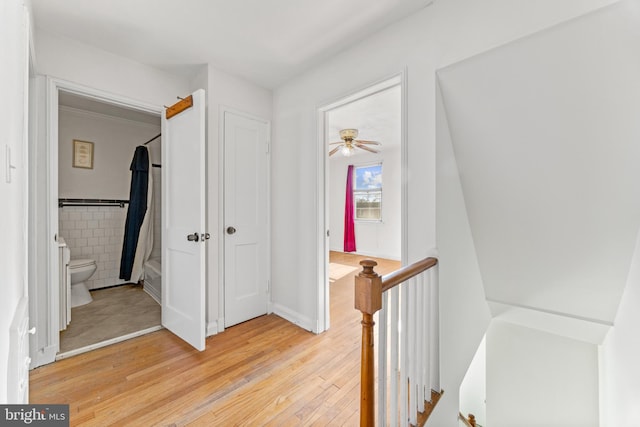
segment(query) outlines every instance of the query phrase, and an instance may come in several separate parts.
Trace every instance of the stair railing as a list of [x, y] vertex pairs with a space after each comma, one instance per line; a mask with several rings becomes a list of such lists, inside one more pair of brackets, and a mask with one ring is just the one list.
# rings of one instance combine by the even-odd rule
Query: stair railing
[[476, 422], [475, 417], [473, 414], [469, 414], [466, 418], [460, 411], [459, 416], [459, 420], [460, 420], [468, 427], [480, 427]]
[[[424, 425], [428, 402], [440, 394], [439, 361], [439, 331], [437, 258], [426, 258], [382, 277], [373, 270], [377, 263], [372, 260], [364, 260], [360, 262], [363, 269], [355, 279], [355, 308], [362, 312], [361, 388], [360, 405], [360, 426], [374, 426], [377, 405], [379, 423], [391, 426]], [[374, 316], [378, 313], [378, 397], [376, 405], [375, 387]]]

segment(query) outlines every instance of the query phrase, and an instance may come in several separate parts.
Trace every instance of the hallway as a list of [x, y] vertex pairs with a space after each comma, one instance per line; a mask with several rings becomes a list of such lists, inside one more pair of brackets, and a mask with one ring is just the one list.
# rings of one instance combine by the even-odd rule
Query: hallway
[[[360, 358], [360, 313], [353, 308], [353, 279], [359, 268], [331, 283], [331, 330], [319, 335], [314, 335], [274, 315], [263, 316], [238, 325], [206, 340], [206, 351], [199, 353], [166, 330], [160, 331], [41, 367], [31, 371], [31, 403], [70, 403], [71, 425], [101, 426], [113, 424], [142, 425], [319, 425], [354, 425], [358, 423]], [[332, 253], [331, 262], [348, 266], [357, 266], [362, 257]], [[385, 274], [399, 267], [399, 262], [379, 260], [379, 273]]]

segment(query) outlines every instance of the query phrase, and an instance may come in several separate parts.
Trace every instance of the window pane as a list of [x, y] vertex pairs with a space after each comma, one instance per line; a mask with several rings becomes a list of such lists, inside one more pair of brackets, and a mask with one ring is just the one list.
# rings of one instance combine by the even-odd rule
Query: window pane
[[364, 167], [355, 167], [355, 190], [378, 189], [382, 188], [382, 164], [373, 165]]
[[376, 164], [374, 165], [364, 166], [355, 168], [355, 182], [353, 194], [355, 203], [355, 219], [364, 220], [381, 220], [382, 175], [382, 164]]
[[356, 212], [355, 217], [356, 219], [381, 220], [381, 191], [377, 190], [378, 191], [354, 191], [355, 207]]

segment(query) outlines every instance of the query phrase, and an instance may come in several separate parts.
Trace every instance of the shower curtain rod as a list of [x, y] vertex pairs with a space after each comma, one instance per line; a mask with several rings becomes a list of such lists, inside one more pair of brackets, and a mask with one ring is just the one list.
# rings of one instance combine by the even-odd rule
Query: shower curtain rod
[[113, 199], [79, 199], [63, 198], [59, 198], [58, 206], [61, 208], [67, 206], [119, 206], [120, 208], [124, 208], [124, 205], [129, 203], [129, 200]]
[[161, 134], [159, 134], [155, 136], [143, 144], [144, 145], [146, 145], [155, 140], [161, 136]]
[[[146, 145], [155, 140], [161, 136], [161, 134], [159, 134], [157, 135], [143, 144], [144, 145]], [[159, 164], [152, 164], [152, 167], [160, 168], [162, 166]]]

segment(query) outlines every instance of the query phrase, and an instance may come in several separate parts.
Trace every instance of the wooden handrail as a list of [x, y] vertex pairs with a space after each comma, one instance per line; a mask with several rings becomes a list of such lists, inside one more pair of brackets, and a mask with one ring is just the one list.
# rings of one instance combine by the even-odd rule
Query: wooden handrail
[[426, 258], [382, 277], [375, 272], [374, 267], [378, 264], [372, 260], [364, 260], [359, 263], [364, 268], [355, 278], [355, 308], [362, 312], [361, 382], [360, 417], [360, 426], [375, 426], [375, 403], [374, 362], [373, 315], [382, 308], [382, 296], [383, 292], [392, 288], [436, 265], [438, 261], [434, 258]]
[[476, 422], [475, 417], [473, 414], [469, 414], [468, 418], [464, 416], [460, 411], [459, 414], [459, 419], [462, 420], [467, 427], [475, 427], [477, 426]]
[[397, 270], [382, 277], [382, 293], [402, 283], [411, 278], [436, 265], [439, 261], [435, 258], [429, 257], [410, 265]]

